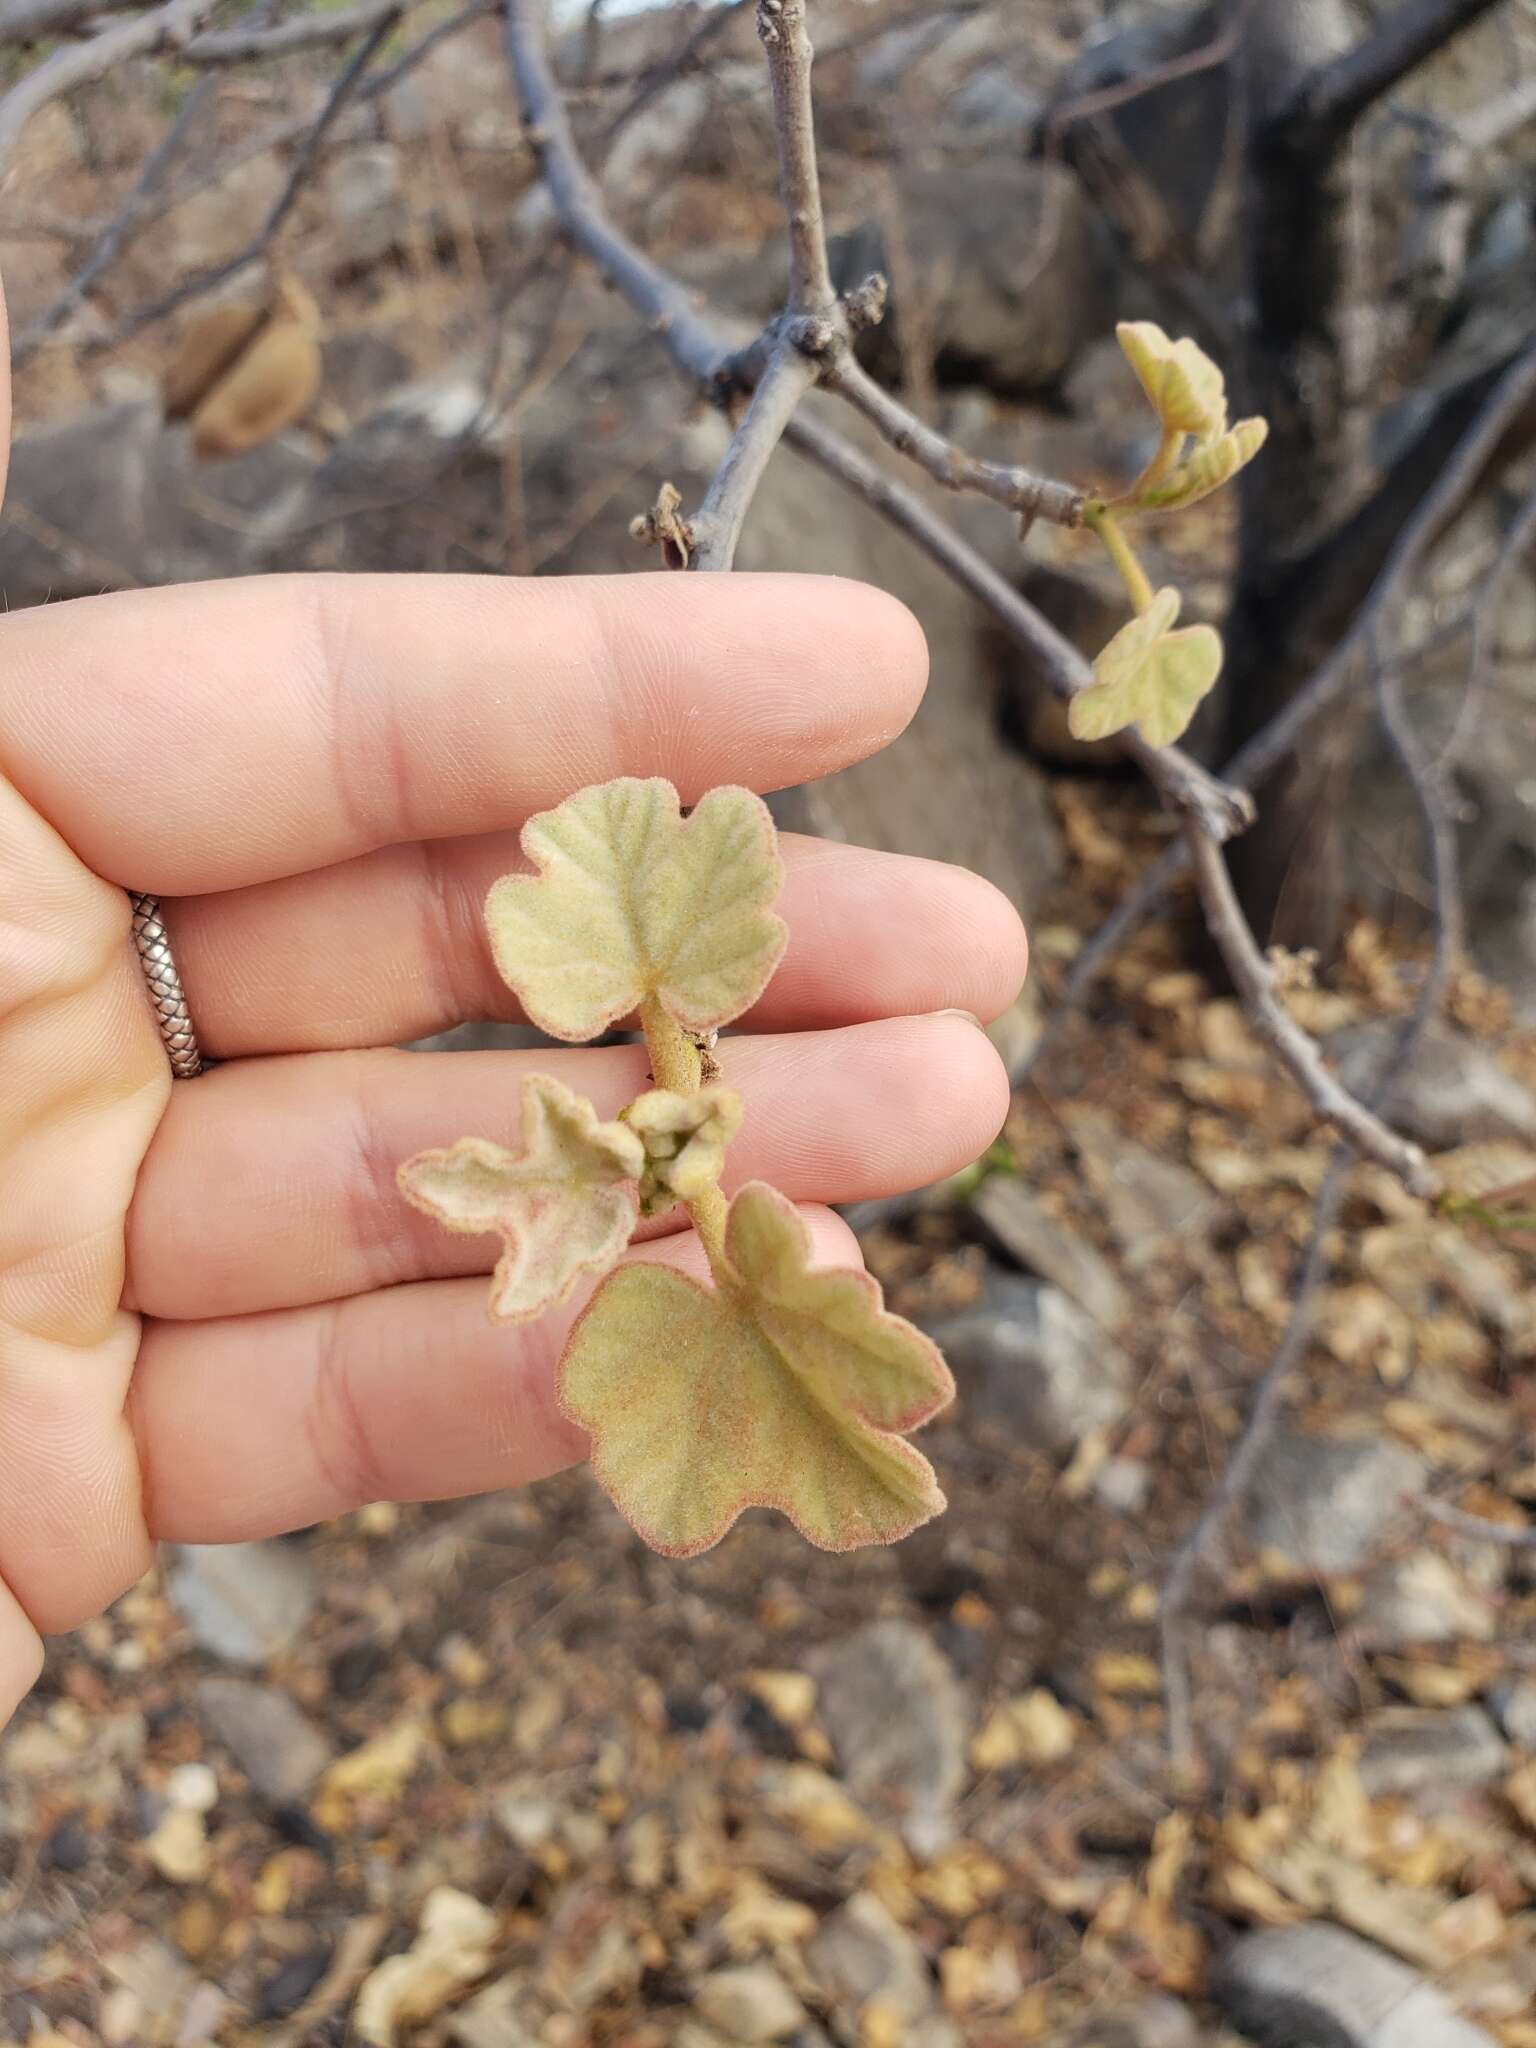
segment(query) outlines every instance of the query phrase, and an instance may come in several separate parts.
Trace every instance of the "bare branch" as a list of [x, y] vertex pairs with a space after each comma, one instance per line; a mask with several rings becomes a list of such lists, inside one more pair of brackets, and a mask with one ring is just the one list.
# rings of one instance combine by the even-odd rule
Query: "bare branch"
[[718, 389], [722, 371], [734, 349], [718, 325], [699, 313], [694, 297], [647, 257], [612, 223], [598, 186], [581, 159], [545, 49], [539, 0], [505, 0], [505, 43], [522, 102], [526, 131], [555, 208], [568, 235], [635, 307], [686, 372], [707, 387]]
[[828, 313], [835, 302], [828, 259], [815, 136], [810, 76], [814, 52], [806, 26], [806, 0], [758, 0], [757, 30], [767, 55], [779, 156], [781, 193], [788, 221], [790, 253], [790, 312], [811, 315]]
[[203, 32], [192, 39], [181, 54], [182, 62], [208, 68], [281, 58], [313, 48], [335, 45], [372, 31], [381, 24], [393, 24], [405, 11], [410, 0], [365, 0], [362, 5], [336, 11], [307, 14], [268, 28]]
[[[1432, 486], [1402, 530], [1350, 628], [1302, 691], [1223, 766], [1223, 782], [1240, 790], [1256, 791], [1292, 751], [1301, 735], [1352, 681], [1363, 642], [1383, 625], [1416, 576], [1426, 554], [1470, 496], [1512, 422], [1536, 396], [1536, 349], [1533, 345], [1516, 358], [1494, 386]], [[1188, 866], [1189, 849], [1182, 841], [1169, 848], [1126, 896], [1078, 954], [1058, 996], [1058, 1010], [1071, 1009], [1082, 1002], [1107, 961], [1154, 909]], [[1036, 1065], [1050, 1037], [1049, 1029], [1034, 1050], [1029, 1065]]]
[[1041, 517], [1068, 527], [1079, 524], [1087, 494], [1071, 486], [1041, 477], [1021, 467], [994, 463], [965, 453], [927, 425], [868, 375], [850, 355], [843, 355], [828, 372], [824, 382], [869, 420], [889, 443], [949, 490], [974, 492], [990, 498], [1027, 518]]
[[1306, 77], [1273, 124], [1273, 131], [1289, 148], [1323, 150], [1338, 146], [1364, 114], [1424, 61], [1499, 5], [1502, 0], [1400, 0], [1377, 26], [1357, 47]]
[[9, 0], [9, 4], [0, 9], [0, 45], [27, 44], [67, 33], [85, 22], [130, 8], [135, 0]]
[[700, 571], [726, 571], [732, 567], [743, 522], [770, 460], [803, 397], [818, 379], [819, 365], [792, 346], [784, 346], [773, 357], [758, 384], [694, 522], [696, 549], [693, 566]]
[[1258, 947], [1239, 904], [1222, 851], [1193, 826], [1185, 833], [1208, 929], [1220, 949], [1250, 1020], [1324, 1120], [1331, 1122], [1353, 1149], [1389, 1169], [1415, 1194], [1429, 1199], [1438, 1190], [1439, 1180], [1429, 1169], [1422, 1149], [1402, 1139], [1351, 1095], [1325, 1062], [1317, 1042], [1290, 1016], [1275, 988], [1272, 970]]
[[[801, 411], [791, 421], [785, 438], [904, 532], [988, 610], [1056, 696], [1066, 700], [1092, 681], [1092, 671], [1083, 656], [1023, 596], [917, 496], [820, 421]], [[1133, 731], [1126, 736], [1127, 750], [1155, 785], [1173, 814], [1194, 816], [1217, 843], [1223, 843], [1252, 823], [1252, 805], [1242, 793], [1220, 782], [1177, 748], [1152, 748]]]
[[285, 185], [257, 233], [246, 246], [227, 259], [191, 274], [159, 297], [135, 309], [114, 331], [113, 340], [129, 337], [195, 299], [237, 277], [266, 255], [313, 173], [326, 136], [353, 95], [372, 56], [391, 31], [391, 18], [378, 22], [336, 76], [319, 115], [309, 125], [305, 139], [292, 164]]
[[15, 339], [12, 352], [13, 365], [22, 363], [80, 307], [96, 283], [113, 265], [130, 239], [143, 205], [158, 191], [193, 124], [199, 119], [210, 94], [212, 80], [200, 79], [187, 96], [172, 127], [149, 158], [127, 199], [101, 232], [80, 268], [58, 295]]
[[1229, 1519], [1246, 1496], [1283, 1413], [1286, 1384], [1303, 1355], [1311, 1333], [1317, 1292], [1327, 1268], [1327, 1242], [1342, 1208], [1351, 1158], [1343, 1147], [1332, 1161], [1321, 1191], [1288, 1322], [1274, 1356], [1260, 1378], [1244, 1427], [1196, 1522], [1175, 1551], [1163, 1585], [1159, 1615], [1169, 1750], [1176, 1769], [1187, 1775], [1193, 1770], [1197, 1755], [1193, 1732], [1193, 1699], [1188, 1660], [1189, 1616], [1200, 1569], [1223, 1537]]
[[8, 167], [28, 121], [55, 98], [104, 77], [130, 59], [185, 47], [212, 9], [215, 0], [167, 0], [167, 4], [112, 26], [83, 41], [62, 46], [29, 72], [0, 101], [0, 173]]

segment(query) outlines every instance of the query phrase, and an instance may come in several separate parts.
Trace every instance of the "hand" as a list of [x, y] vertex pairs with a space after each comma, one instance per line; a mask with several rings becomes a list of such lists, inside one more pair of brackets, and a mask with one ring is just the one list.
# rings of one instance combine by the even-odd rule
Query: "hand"
[[[668, 775], [688, 800], [727, 780], [765, 790], [825, 774], [890, 742], [914, 712], [927, 668], [919, 629], [891, 598], [829, 579], [639, 575], [562, 582], [440, 577], [286, 577], [113, 595], [14, 614], [0, 625], [0, 1721], [37, 1675], [41, 1632], [68, 1629], [102, 1608], [147, 1568], [156, 1538], [214, 1542], [272, 1535], [379, 1499], [440, 1497], [518, 1485], [576, 1461], [584, 1443], [554, 1407], [553, 1370], [578, 1302], [527, 1328], [493, 1328], [484, 1305], [495, 1240], [452, 1238], [409, 1209], [394, 1185], [399, 1161], [467, 1133], [513, 1140], [521, 1075], [532, 1066], [560, 1075], [610, 1114], [645, 1084], [643, 1048], [412, 1055], [389, 1048], [464, 1019], [518, 1014], [491, 965], [478, 914], [489, 882], [517, 864], [520, 821], [585, 784], [625, 773]], [[939, 865], [792, 838], [785, 843], [788, 955], [727, 1063], [748, 1108], [730, 1179], [761, 1177], [815, 1206], [926, 1184], [975, 1157], [995, 1135], [1008, 1104], [1005, 1076], [985, 1036], [953, 1008], [991, 1018], [1015, 997], [1025, 960], [1013, 909], [984, 882]], [[159, 893], [202, 1050], [223, 1065], [173, 1086], [130, 935], [129, 887]], [[809, 1216], [823, 1259], [857, 1260], [847, 1227], [821, 1207]], [[631, 1254], [697, 1263], [697, 1243], [678, 1231]]]

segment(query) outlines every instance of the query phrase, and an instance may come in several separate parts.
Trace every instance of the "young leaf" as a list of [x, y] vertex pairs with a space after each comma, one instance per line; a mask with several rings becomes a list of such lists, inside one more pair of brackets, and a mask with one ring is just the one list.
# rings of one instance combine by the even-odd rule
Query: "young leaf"
[[1214, 440], [1226, 431], [1228, 414], [1224, 378], [1219, 366], [1191, 339], [1172, 340], [1156, 322], [1120, 322], [1116, 336], [1165, 429], [1193, 434], [1202, 442]]
[[467, 1234], [498, 1233], [507, 1246], [493, 1276], [489, 1310], [494, 1320], [516, 1322], [535, 1317], [566, 1297], [579, 1277], [608, 1270], [626, 1246], [638, 1216], [638, 1180], [646, 1165], [642, 1140], [622, 1123], [601, 1123], [592, 1105], [549, 1076], [533, 1075], [522, 1083], [522, 1149], [517, 1154], [491, 1141], [467, 1137], [448, 1148], [423, 1152], [399, 1167], [398, 1182], [408, 1200], [452, 1230]]
[[730, 1286], [716, 1292], [663, 1267], [635, 1262], [609, 1275], [579, 1321], [562, 1360], [560, 1393], [563, 1411], [590, 1434], [595, 1475], [647, 1543], [668, 1554], [689, 1557], [713, 1546], [748, 1506], [774, 1506], [815, 1544], [833, 1551], [898, 1540], [945, 1506], [932, 1469], [903, 1437], [947, 1405], [954, 1387], [937, 1347], [910, 1324], [884, 1310], [877, 1283], [861, 1272], [811, 1269], [805, 1227], [786, 1197], [756, 1182], [740, 1191], [731, 1205], [725, 1236]]
[[1182, 604], [1178, 591], [1170, 587], [1158, 592], [1149, 608], [1118, 633], [1094, 663], [1095, 683], [1077, 693], [1068, 704], [1068, 723], [1073, 737], [1087, 741], [1105, 738], [1134, 723], [1151, 746], [1169, 745], [1181, 736], [1218, 677], [1222, 662], [1222, 643], [1215, 629], [1204, 625], [1173, 631]]
[[1217, 439], [1200, 447], [1161, 484], [1143, 492], [1133, 500], [1137, 509], [1146, 511], [1179, 509], [1194, 504], [1226, 484], [1260, 451], [1268, 437], [1268, 423], [1259, 417], [1241, 421]]
[[680, 1202], [694, 1200], [720, 1179], [727, 1147], [739, 1128], [744, 1114], [740, 1098], [728, 1088], [712, 1084], [687, 1095], [659, 1088], [639, 1097], [623, 1114], [623, 1121], [636, 1132], [644, 1145], [647, 1162], [641, 1190], [642, 1213], [650, 1217]]
[[770, 907], [783, 879], [772, 820], [762, 800], [743, 788], [710, 790], [684, 822], [676, 790], [666, 780], [626, 778], [585, 789], [524, 825], [521, 846], [539, 874], [504, 877], [492, 886], [485, 909], [496, 966], [533, 1021], [552, 1036], [575, 1041], [593, 1039], [653, 997], [686, 1030], [702, 1033], [734, 1020], [760, 996], [784, 950], [786, 928]]

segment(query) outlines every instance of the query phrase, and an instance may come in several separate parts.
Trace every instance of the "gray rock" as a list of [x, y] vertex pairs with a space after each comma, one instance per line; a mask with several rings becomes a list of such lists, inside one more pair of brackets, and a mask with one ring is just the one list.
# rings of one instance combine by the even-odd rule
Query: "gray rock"
[[1203, 2035], [1193, 2015], [1183, 2003], [1167, 1995], [1157, 1995], [1098, 2013], [1072, 2030], [1060, 2048], [1200, 2048]]
[[541, 2037], [538, 2027], [525, 2021], [523, 2014], [529, 1998], [525, 1980], [509, 1975], [488, 1985], [455, 2011], [448, 2022], [448, 2038], [456, 2048], [537, 2048]]
[[807, 2019], [803, 2006], [778, 1971], [765, 1962], [714, 1971], [697, 1986], [693, 2001], [698, 2014], [730, 2041], [747, 2044], [780, 2041], [794, 2035]]
[[1104, 1326], [1112, 1328], [1128, 1315], [1131, 1301], [1108, 1262], [1086, 1238], [1054, 1216], [1017, 1175], [999, 1173], [988, 1176], [971, 1199], [971, 1210], [1000, 1247], [1022, 1267], [1055, 1285]]
[[[1108, 238], [1075, 176], [1059, 165], [988, 153], [975, 161], [895, 167], [909, 274], [923, 283], [923, 325], [940, 365], [998, 393], [1017, 394], [1045, 389], [1071, 364], [1078, 350], [1114, 323], [1114, 280]], [[852, 285], [875, 270], [897, 279], [908, 273], [889, 259], [881, 225], [871, 221], [852, 235], [834, 240], [832, 254], [839, 284]], [[893, 290], [886, 319], [865, 343], [871, 366], [883, 377], [899, 370], [903, 311], [899, 290]]]
[[[1428, 1034], [1416, 1058], [1394, 1091], [1389, 1111], [1396, 1127], [1428, 1149], [1437, 1150], [1488, 1140], [1530, 1141], [1536, 1138], [1536, 1097], [1503, 1068], [1492, 1050], [1469, 1036], [1442, 1027]], [[1368, 1024], [1335, 1035], [1329, 1047], [1347, 1076], [1370, 1073], [1396, 1035], [1396, 1026]]]
[[1254, 1547], [1294, 1561], [1298, 1570], [1341, 1574], [1355, 1570], [1367, 1560], [1392, 1518], [1401, 1512], [1404, 1499], [1423, 1492], [1429, 1473], [1424, 1461], [1402, 1446], [1378, 1436], [1349, 1439], [1323, 1438], [1290, 1423], [1280, 1429], [1264, 1460], [1249, 1511], [1249, 1536]]
[[1457, 2016], [1437, 1989], [1417, 1972], [1359, 1937], [1328, 1925], [1308, 1924], [1284, 1929], [1266, 1929], [1240, 1937], [1218, 1960], [1211, 1979], [1211, 1994], [1230, 2019], [1261, 2048], [1496, 2048], [1488, 2033]]
[[[1367, 1577], [1354, 1621], [1355, 1634], [1370, 1647], [1442, 1644], [1461, 1640], [1493, 1641], [1499, 1630], [1499, 1606], [1493, 1594], [1473, 1583], [1467, 1572], [1439, 1552], [1426, 1550], [1386, 1563]], [[1490, 1560], [1497, 1568], [1503, 1561], [1495, 1556]]]
[[825, 1921], [806, 1949], [806, 1963], [828, 2006], [838, 2036], [851, 2045], [862, 2040], [861, 2014], [876, 1997], [907, 2025], [906, 2040], [916, 2048], [958, 2048], [959, 2035], [950, 2023], [935, 2012], [935, 1982], [920, 1948], [874, 1895], [859, 1891]]
[[1488, 1703], [1499, 1726], [1510, 1742], [1522, 1749], [1536, 1753], [1536, 1677], [1509, 1677], [1499, 1681], [1489, 1692]]
[[230, 1663], [258, 1665], [295, 1641], [313, 1610], [316, 1594], [312, 1569], [303, 1550], [292, 1544], [273, 1541], [213, 1546], [181, 1545], [169, 1581], [170, 1598], [191, 1630], [198, 1645]]
[[1111, 1427], [1128, 1412], [1131, 1399], [1131, 1368], [1128, 1358], [1089, 1315], [1056, 1286], [996, 1272], [989, 1275], [979, 1302], [969, 1309], [931, 1321], [926, 1327], [946, 1352], [971, 1412], [1003, 1424], [1026, 1441], [1054, 1453], [1068, 1452], [1093, 1430]]
[[1509, 1753], [1492, 1720], [1481, 1707], [1469, 1704], [1453, 1711], [1409, 1707], [1388, 1709], [1371, 1718], [1358, 1768], [1362, 1784], [1372, 1796], [1413, 1795], [1442, 1786], [1479, 1786], [1499, 1778], [1509, 1763]]
[[1093, 1479], [1094, 1496], [1113, 1513], [1134, 1517], [1142, 1511], [1150, 1494], [1153, 1477], [1152, 1467], [1146, 1460], [1116, 1456], [1106, 1461]]
[[327, 266], [332, 269], [373, 264], [395, 247], [405, 231], [408, 219], [400, 148], [391, 142], [373, 142], [351, 147], [336, 156], [324, 177], [322, 214]]
[[1127, 1136], [1106, 1113], [1087, 1105], [1069, 1105], [1061, 1110], [1087, 1181], [1104, 1208], [1106, 1218], [1130, 1268], [1135, 1272], [1157, 1263], [1176, 1240], [1187, 1254], [1213, 1221], [1218, 1205], [1208, 1184], [1190, 1168], [1161, 1156]]
[[856, 1796], [897, 1816], [915, 1853], [931, 1854], [951, 1838], [953, 1806], [964, 1779], [968, 1715], [963, 1691], [947, 1660], [923, 1632], [908, 1622], [892, 1619], [870, 1623], [814, 1659], [811, 1668], [818, 1681], [820, 1715], [834, 1746], [842, 1775]]
[[284, 1691], [243, 1679], [218, 1677], [201, 1680], [196, 1693], [199, 1712], [212, 1733], [229, 1751], [259, 1794], [276, 1806], [288, 1805], [302, 1798], [334, 1754], [327, 1740]]

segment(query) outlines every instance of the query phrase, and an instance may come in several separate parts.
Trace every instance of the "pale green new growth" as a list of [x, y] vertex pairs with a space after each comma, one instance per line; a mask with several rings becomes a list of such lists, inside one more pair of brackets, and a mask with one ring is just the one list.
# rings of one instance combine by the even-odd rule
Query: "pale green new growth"
[[535, 1075], [524, 1080], [521, 1110], [522, 1149], [515, 1153], [490, 1141], [466, 1137], [450, 1148], [421, 1153], [399, 1169], [399, 1183], [408, 1200], [455, 1232], [500, 1234], [507, 1244], [492, 1282], [490, 1312], [497, 1321], [526, 1321], [566, 1298], [579, 1277], [607, 1271], [626, 1247], [638, 1214], [637, 1181], [646, 1163], [640, 1138], [622, 1123], [601, 1123], [591, 1104], [550, 1077]]
[[663, 1212], [678, 1202], [697, 1199], [721, 1178], [726, 1148], [739, 1129], [744, 1112], [739, 1096], [723, 1086], [711, 1085], [688, 1095], [667, 1089], [652, 1090], [630, 1105], [622, 1119], [641, 1138], [647, 1162], [641, 1189], [641, 1212], [647, 1216]]
[[762, 993], [784, 949], [786, 927], [769, 908], [782, 882], [772, 821], [762, 799], [742, 788], [721, 788], [708, 793], [684, 822], [676, 791], [666, 780], [625, 778], [582, 791], [524, 826], [521, 845], [539, 875], [503, 877], [490, 892], [485, 910], [496, 966], [533, 1021], [554, 1037], [575, 1041], [593, 1039], [653, 998], [684, 1029], [704, 1033], [738, 1016]]
[[1075, 694], [1068, 707], [1072, 736], [1082, 740], [1103, 739], [1134, 723], [1151, 745], [1170, 745], [1187, 727], [1197, 706], [1217, 681], [1222, 661], [1221, 639], [1213, 628], [1203, 625], [1172, 631], [1182, 606], [1178, 591], [1170, 587], [1157, 592], [1150, 608], [1120, 631], [1094, 663], [1095, 683]]
[[1084, 523], [1101, 538], [1124, 582], [1138, 616], [1113, 639], [1094, 664], [1095, 682], [1071, 699], [1069, 729], [1080, 740], [1104, 739], [1134, 724], [1148, 744], [1160, 747], [1178, 741], [1221, 672], [1223, 652], [1220, 636], [1208, 625], [1172, 631], [1182, 603], [1176, 589], [1155, 590], [1121, 522], [1127, 517], [1190, 507], [1231, 481], [1264, 445], [1269, 430], [1264, 420], [1250, 417], [1230, 427], [1223, 372], [1191, 338], [1173, 340], [1154, 322], [1126, 322], [1117, 329], [1118, 340], [1160, 422], [1163, 433], [1155, 456], [1125, 496], [1112, 502], [1090, 498], [1084, 509]]
[[647, 1542], [679, 1556], [708, 1548], [748, 1505], [777, 1506], [813, 1541], [834, 1550], [897, 1539], [944, 1507], [932, 1470], [903, 1437], [949, 1402], [953, 1386], [936, 1346], [883, 1306], [879, 1286], [863, 1273], [811, 1270], [807, 1232], [790, 1202], [761, 1183], [742, 1190], [728, 1210], [718, 1184], [743, 1105], [706, 1060], [701, 1040], [755, 1003], [779, 960], [787, 935], [771, 906], [782, 880], [773, 824], [761, 800], [740, 788], [709, 792], [685, 821], [670, 783], [628, 779], [585, 790], [525, 826], [522, 845], [537, 874], [502, 878], [491, 890], [485, 913], [496, 964], [532, 1019], [555, 1036], [583, 1040], [634, 1014], [644, 1027], [654, 1084], [610, 1124], [558, 1082], [538, 1075], [524, 1082], [520, 1153], [474, 1137], [407, 1162], [399, 1181], [411, 1201], [457, 1231], [498, 1231], [508, 1246], [492, 1283], [492, 1316], [521, 1321], [564, 1299], [576, 1281], [614, 1266], [637, 1220], [685, 1204], [710, 1262], [712, 1288], [650, 1263], [610, 1271], [574, 1328], [559, 1369], [561, 1407], [590, 1433], [596, 1475]]
[[1219, 368], [1192, 339], [1172, 340], [1156, 322], [1120, 322], [1116, 335], [1164, 428], [1195, 436], [1202, 442], [1214, 439], [1226, 430], [1228, 415], [1224, 378]]
[[949, 1403], [954, 1388], [936, 1346], [909, 1324], [883, 1310], [877, 1284], [863, 1273], [811, 1270], [806, 1232], [793, 1206], [773, 1189], [755, 1182], [736, 1195], [727, 1224], [725, 1285], [710, 1290], [664, 1267], [628, 1265], [611, 1276], [575, 1327], [562, 1374], [562, 1405], [592, 1437], [595, 1474], [647, 1541], [668, 1554], [689, 1557], [714, 1545], [749, 1506], [777, 1507], [811, 1541], [831, 1551], [896, 1540], [941, 1511], [945, 1504], [929, 1464], [902, 1438]]

